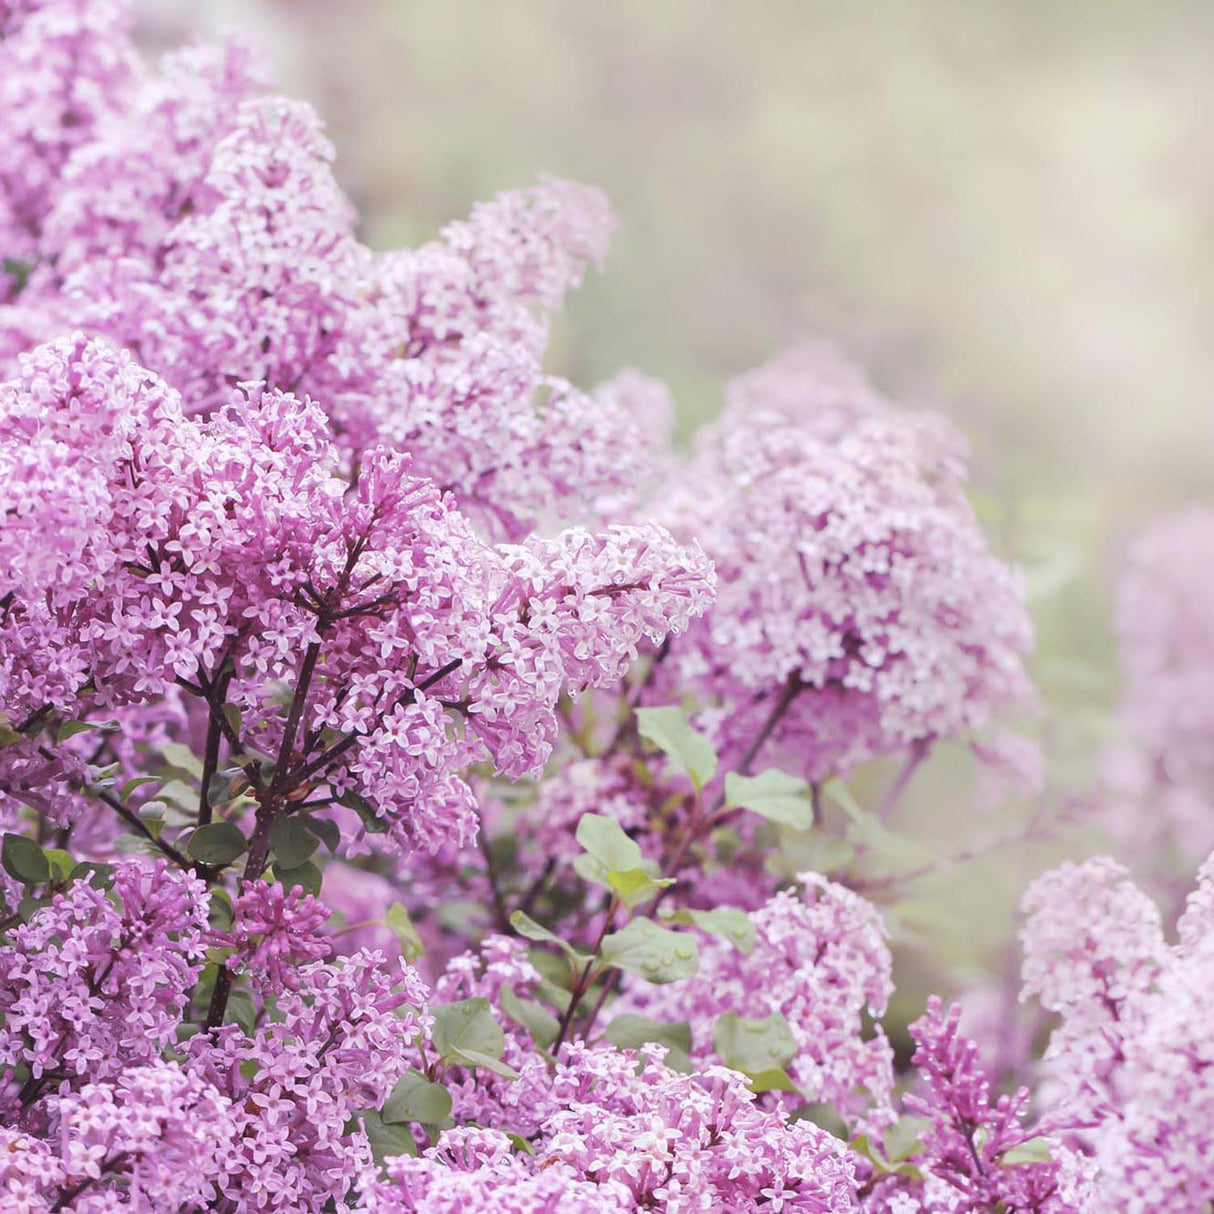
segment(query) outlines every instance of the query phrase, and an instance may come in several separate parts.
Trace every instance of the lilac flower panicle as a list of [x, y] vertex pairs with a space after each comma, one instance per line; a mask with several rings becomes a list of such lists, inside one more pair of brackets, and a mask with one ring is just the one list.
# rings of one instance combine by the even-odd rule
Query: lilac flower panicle
[[699, 970], [694, 977], [659, 988], [634, 986], [616, 1011], [638, 1010], [666, 1021], [688, 1021], [693, 1027], [693, 1058], [712, 1059], [712, 1027], [724, 1012], [760, 1020], [777, 1013], [786, 1019], [798, 1049], [787, 1070], [799, 1090], [794, 1103], [829, 1103], [850, 1121], [887, 1120], [894, 1078], [892, 1050], [882, 1031], [866, 1037], [863, 1015], [881, 1016], [892, 993], [891, 960], [885, 929], [876, 908], [852, 892], [815, 874], [802, 874], [804, 892], [781, 891], [751, 915], [757, 943], [748, 956], [719, 936], [701, 937]]
[[[153, 1064], [172, 1041], [204, 959], [207, 903], [202, 883], [166, 867], [127, 862], [114, 870], [114, 900], [87, 881], [78, 881], [11, 934], [10, 943], [0, 943], [0, 1067], [26, 1067], [34, 1086], [44, 1087], [88, 1079], [109, 1080], [133, 1065]], [[0, 1110], [13, 1111], [0, 1088]]]
[[685, 469], [655, 501], [655, 510], [680, 536], [697, 536], [718, 568], [719, 590], [715, 606], [675, 645], [652, 684], [654, 704], [693, 690], [713, 707], [701, 715], [726, 755], [740, 762], [755, 736], [765, 739], [758, 759], [822, 780], [875, 756], [985, 729], [998, 711], [1030, 705], [1033, 697], [1021, 662], [1033, 643], [1019, 576], [991, 554], [964, 495], [965, 459], [960, 440], [940, 418], [901, 411], [877, 397], [857, 373], [809, 346], [746, 378], [731, 391], [731, 404], [719, 421], [705, 428]]

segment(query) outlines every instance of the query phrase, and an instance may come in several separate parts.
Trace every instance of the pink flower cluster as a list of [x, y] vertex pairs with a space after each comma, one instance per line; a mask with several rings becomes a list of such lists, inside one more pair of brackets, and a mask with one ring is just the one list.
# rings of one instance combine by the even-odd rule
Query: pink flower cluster
[[585, 510], [602, 497], [616, 499], [643, 469], [645, 446], [635, 419], [607, 395], [594, 400], [541, 369], [548, 313], [603, 255], [614, 223], [604, 197], [595, 189], [553, 179], [482, 204], [423, 248], [375, 255], [354, 237], [355, 214], [332, 175], [333, 152], [309, 106], [263, 93], [266, 85], [251, 53], [239, 44], [193, 48], [169, 57], [159, 72], [144, 69], [130, 44], [126, 3], [45, 0], [2, 15], [5, 143], [12, 153], [0, 204], [0, 245], [11, 267], [23, 266], [15, 307], [0, 322], [0, 358], [76, 326], [125, 347], [182, 393], [188, 413], [222, 408], [236, 383], [254, 381], [324, 400], [347, 460], [381, 440], [415, 453], [418, 471], [457, 495], [463, 508], [493, 530], [521, 539], [539, 516]]
[[[147, 702], [177, 682], [204, 696], [222, 678], [229, 701], [259, 721], [242, 743], [269, 754], [284, 744], [284, 712], [274, 701], [280, 681], [305, 682], [311, 694], [298, 761], [302, 771], [325, 753], [319, 742], [326, 729], [360, 741], [308, 773], [340, 794], [355, 789], [388, 819], [401, 848], [435, 848], [445, 837], [467, 840], [474, 830], [471, 794], [455, 773], [485, 754], [506, 774], [521, 774], [543, 763], [555, 734], [554, 703], [564, 692], [617, 679], [638, 645], [680, 627], [707, 603], [712, 572], [698, 549], [680, 549], [658, 528], [614, 529], [597, 536], [579, 531], [498, 549], [482, 541], [432, 483], [412, 475], [409, 458], [380, 448], [366, 454], [355, 486], [336, 476], [338, 457], [319, 409], [287, 395], [246, 387], [207, 422], [185, 418], [178, 395], [124, 356], [80, 337], [45, 346], [22, 360], [22, 378], [0, 387], [0, 505], [9, 521], [0, 540], [3, 651], [0, 660], [0, 707], [14, 724], [51, 709], [72, 716], [84, 706]], [[459, 714], [467, 731], [457, 738], [447, 713]], [[20, 747], [10, 761], [30, 762]]]
[[[85, 880], [76, 882], [0, 945], [0, 1066], [9, 1080], [0, 1090], [0, 1114], [6, 1122], [42, 1092], [92, 1079], [111, 1079], [129, 1067], [156, 1063], [164, 1049], [174, 1042], [192, 988], [201, 971], [205, 954], [206, 898], [200, 881], [165, 867], [128, 864], [116, 869], [112, 895]], [[13, 1079], [16, 1069], [28, 1076], [21, 1085]]]
[[881, 1017], [892, 992], [891, 959], [884, 926], [875, 907], [853, 892], [816, 874], [803, 874], [804, 893], [781, 891], [749, 916], [756, 932], [753, 950], [747, 955], [719, 936], [702, 935], [699, 970], [691, 979], [661, 987], [637, 985], [615, 1007], [616, 1014], [636, 1010], [665, 1021], [686, 1021], [692, 1026], [693, 1057], [705, 1060], [713, 1057], [712, 1029], [720, 1016], [730, 1012], [757, 1021], [777, 1013], [785, 1018], [798, 1050], [786, 1070], [798, 1089], [789, 1109], [804, 1103], [827, 1103], [849, 1120], [882, 1123], [889, 1117], [893, 1083], [892, 1048], [879, 1028], [871, 1037], [864, 1033], [864, 1016]]
[[1107, 749], [1102, 765], [1098, 821], [1139, 865], [1150, 862], [1153, 877], [1175, 892], [1179, 872], [1185, 882], [1191, 867], [1214, 846], [1214, 623], [1208, 606], [1214, 587], [1210, 572], [1214, 554], [1214, 510], [1194, 508], [1154, 523], [1138, 536], [1127, 554], [1117, 588], [1115, 620], [1122, 685], [1119, 713], [1120, 740]]
[[[354, 1112], [381, 1104], [405, 1068], [406, 1046], [428, 1023], [421, 1013], [429, 994], [413, 969], [387, 967], [381, 954], [359, 954], [336, 966], [317, 962], [301, 968], [291, 984], [277, 984], [274, 1014], [247, 1033], [235, 1023], [179, 1041], [205, 955], [208, 897], [200, 881], [160, 865], [126, 862], [114, 871], [112, 894], [82, 879], [19, 927], [0, 949], [0, 1121], [0, 1196], [35, 1210], [116, 1208], [121, 1193], [132, 1210], [200, 1209], [217, 1199], [223, 1209], [321, 1210], [329, 1199], [341, 1199], [369, 1156], [364, 1136], [347, 1126]], [[249, 893], [237, 902], [237, 921], [250, 938], [259, 927], [264, 947], [274, 948], [278, 922], [252, 923]]]
[[1214, 1198], [1214, 1186], [1208, 1165], [1214, 1121], [1214, 1033], [1208, 1013], [1208, 993], [1214, 970], [1214, 860], [1207, 860], [1178, 926], [1179, 941], [1166, 943], [1158, 911], [1112, 860], [1099, 859], [1057, 870], [1036, 881], [1025, 896], [1026, 923], [1023, 931], [1025, 991], [1062, 1017], [1044, 1058], [1050, 1085], [1050, 1119], [1068, 1130], [1070, 1139], [1093, 1162], [1093, 1193], [1102, 1211], [1164, 1210], [1196, 1214]]
[[907, 1156], [923, 1178], [901, 1177], [878, 1181], [873, 1211], [907, 1214], [941, 1210], [970, 1214], [999, 1208], [1031, 1214], [1082, 1214], [1091, 1209], [1083, 1167], [1057, 1140], [1034, 1135], [1023, 1125], [1030, 1099], [1027, 1087], [991, 1100], [991, 1085], [978, 1063], [976, 1045], [958, 1034], [960, 1007], [954, 1006], [946, 1015], [939, 1000], [932, 998], [926, 1015], [909, 1027], [917, 1048], [912, 1059], [923, 1081], [923, 1092], [905, 1097], [905, 1109], [926, 1121], [921, 1144]]
[[854, 369], [810, 346], [793, 352], [735, 384], [722, 417], [699, 433], [695, 454], [653, 506], [678, 535], [697, 535], [718, 567], [719, 593], [713, 610], [672, 646], [653, 683], [654, 703], [691, 691], [715, 707], [703, 715], [728, 754], [756, 761], [751, 742], [760, 737], [758, 763], [785, 765], [815, 780], [846, 773], [868, 758], [984, 729], [998, 711], [1032, 702], [1022, 659], [1031, 647], [1032, 634], [1018, 577], [990, 553], [964, 493], [965, 459], [960, 439], [937, 416], [907, 413], [881, 400]]

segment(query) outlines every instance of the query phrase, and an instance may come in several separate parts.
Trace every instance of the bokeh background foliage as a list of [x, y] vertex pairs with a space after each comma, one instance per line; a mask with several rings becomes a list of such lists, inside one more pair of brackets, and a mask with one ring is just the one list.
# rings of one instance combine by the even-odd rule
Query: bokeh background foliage
[[[1085, 784], [1117, 691], [1109, 622], [1111, 583], [1124, 542], [1147, 519], [1209, 495], [1214, 379], [1214, 154], [1214, 7], [1194, 0], [871, 0], [863, 5], [811, 0], [613, 0], [608, 4], [571, 0], [144, 0], [149, 48], [229, 22], [260, 36], [287, 90], [317, 104], [339, 149], [339, 174], [364, 215], [367, 239], [379, 247], [425, 240], [480, 199], [548, 172], [601, 184], [621, 220], [607, 268], [574, 295], [555, 332], [550, 367], [587, 386], [629, 363], [666, 380], [677, 395], [683, 434], [718, 409], [722, 383], [808, 331], [836, 337], [894, 398], [942, 409], [967, 432], [976, 450], [975, 498], [997, 548], [1026, 566], [1040, 641], [1034, 671], [1048, 709], [1042, 723], [1057, 801]], [[990, 950], [1007, 938], [1015, 899], [1029, 875], [1062, 853], [1087, 853], [1098, 840], [1076, 825], [1051, 842], [1010, 848], [909, 885], [904, 916], [912, 964], [898, 986], [908, 1006], [939, 981], [913, 949], [914, 931], [926, 932], [952, 969], [1003, 964]], [[1013, 831], [1027, 805], [976, 825], [961, 758], [938, 761], [916, 781], [900, 828], [943, 851]]]

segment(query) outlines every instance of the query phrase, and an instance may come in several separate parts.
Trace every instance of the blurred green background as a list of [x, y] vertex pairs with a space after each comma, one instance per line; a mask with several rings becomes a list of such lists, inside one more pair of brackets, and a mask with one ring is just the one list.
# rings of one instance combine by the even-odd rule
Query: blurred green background
[[[528, 184], [545, 171], [598, 183], [610, 194], [621, 224], [607, 268], [574, 296], [555, 333], [550, 365], [586, 386], [629, 363], [669, 381], [679, 402], [684, 433], [718, 408], [723, 382], [808, 331], [836, 336], [895, 398], [944, 410], [974, 442], [976, 497], [998, 548], [1026, 564], [1041, 639], [1035, 672], [1052, 711], [1045, 724], [1059, 787], [1082, 787], [1117, 688], [1109, 629], [1110, 588], [1121, 544], [1146, 519], [1208, 494], [1214, 423], [1214, 275], [1214, 5], [1194, 0], [876, 0], [863, 4], [809, 0], [610, 0], [142, 0], [149, 46], [228, 23], [253, 32], [266, 47], [285, 90], [317, 104], [339, 149], [339, 174], [364, 215], [366, 239], [378, 247], [421, 241], [498, 189]], [[1046, 857], [1031, 851], [968, 867], [969, 899], [982, 914], [944, 917], [979, 952], [1006, 932], [1015, 892]], [[948, 764], [917, 783], [918, 831], [947, 843], [965, 806], [948, 806]], [[944, 888], [936, 896], [950, 906], [960, 891]]]
[[1096, 496], [1115, 522], [1129, 522], [1204, 490], [1211, 449], [1214, 281], [1207, 269], [1214, 240], [1214, 6], [1189, 0], [871, 0], [864, 4], [769, 0], [744, 5], [716, 0], [277, 0], [144, 0], [150, 38], [166, 41], [225, 22], [252, 30], [265, 45], [287, 90], [315, 101], [338, 144], [340, 174], [365, 215], [367, 239], [379, 246], [418, 241], [498, 188], [526, 184], [544, 170], [601, 184], [622, 223], [607, 270], [573, 298], [552, 356], [558, 368], [590, 381], [630, 362], [670, 381], [688, 423], [716, 410], [721, 382], [809, 329], [837, 335], [895, 395], [943, 407], [972, 433], [988, 485]]

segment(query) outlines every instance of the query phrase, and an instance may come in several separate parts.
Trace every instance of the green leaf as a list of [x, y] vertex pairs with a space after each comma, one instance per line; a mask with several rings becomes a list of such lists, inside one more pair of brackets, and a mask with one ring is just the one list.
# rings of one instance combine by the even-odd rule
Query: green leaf
[[215, 822], [200, 827], [191, 835], [187, 848], [189, 855], [193, 858], [209, 865], [225, 865], [234, 860], [247, 849], [247, 841], [243, 833], [232, 823]]
[[52, 878], [57, 882], [68, 882], [76, 866], [76, 861], [69, 853], [61, 849], [45, 849], [43, 853], [49, 863]]
[[850, 1136], [847, 1125], [832, 1103], [816, 1102], [801, 1105], [791, 1111], [788, 1115], [789, 1122], [806, 1121], [816, 1125], [838, 1139], [847, 1142]]
[[627, 1013], [616, 1017], [606, 1026], [605, 1032], [609, 1041], [618, 1048], [635, 1049], [649, 1043], [659, 1044], [688, 1055], [692, 1042], [691, 1026], [686, 1022], [666, 1022], [631, 1013]]
[[492, 1014], [488, 1000], [482, 997], [475, 997], [443, 1005], [431, 1005], [430, 1010], [434, 1017], [432, 1040], [437, 1053], [446, 1062], [458, 1061], [461, 1055], [471, 1053], [494, 1060], [500, 1059], [504, 1046], [504, 1034]]
[[11, 876], [27, 885], [38, 884], [49, 880], [51, 869], [50, 863], [42, 848], [32, 840], [24, 836], [12, 833], [5, 833], [0, 848], [0, 863]]
[[1050, 1162], [1052, 1158], [1049, 1140], [1043, 1137], [1035, 1137], [1023, 1141], [1002, 1154], [1000, 1158], [1001, 1165], [1006, 1166]]
[[280, 816], [275, 820], [270, 833], [270, 846], [276, 861], [276, 866], [286, 869], [296, 869], [308, 861], [319, 845], [318, 840], [298, 821], [292, 817]]
[[153, 839], [159, 839], [165, 824], [168, 807], [163, 801], [155, 800], [150, 800], [139, 806], [138, 815], [140, 820], [146, 828]]
[[932, 1124], [929, 1118], [907, 1116], [902, 1118], [885, 1130], [883, 1138], [883, 1150], [885, 1159], [892, 1164], [900, 1163], [923, 1148], [923, 1134]]
[[396, 1084], [381, 1111], [382, 1121], [387, 1124], [414, 1122], [429, 1125], [439, 1125], [451, 1114], [452, 1102], [450, 1094], [442, 1085], [430, 1081], [418, 1070], [409, 1070]]
[[402, 953], [407, 961], [414, 962], [425, 954], [425, 947], [407, 909], [399, 903], [391, 903], [385, 913], [385, 923], [393, 932], [401, 947]]
[[567, 1012], [571, 1000], [570, 983], [576, 973], [581, 973], [585, 966], [577, 966], [571, 961], [541, 949], [528, 949], [528, 958], [540, 975], [540, 981], [536, 989], [538, 995], [546, 1005], [561, 1013]]
[[475, 1049], [456, 1048], [453, 1052], [453, 1060], [469, 1067], [488, 1070], [508, 1080], [516, 1080], [520, 1077], [518, 1072], [495, 1056]]
[[352, 1122], [361, 1122], [368, 1139], [375, 1162], [381, 1166], [387, 1158], [402, 1155], [416, 1156], [418, 1152], [417, 1143], [407, 1125], [385, 1123], [379, 1113], [373, 1110], [357, 1113]]
[[73, 720], [63, 721], [56, 732], [55, 743], [60, 744], [73, 736], [83, 732], [99, 728], [102, 723], [94, 722]]
[[751, 777], [732, 772], [725, 776], [726, 807], [747, 809], [770, 821], [799, 830], [808, 830], [814, 823], [814, 810], [811, 787], [807, 781], [774, 769], [768, 769], [756, 776]]
[[548, 1010], [538, 1003], [520, 998], [512, 988], [503, 987], [499, 997], [500, 1010], [512, 1020], [527, 1030], [538, 1047], [545, 1049], [555, 1041], [559, 1032], [559, 1022]]
[[250, 994], [243, 990], [231, 991], [228, 999], [225, 1016], [228, 1021], [237, 1024], [247, 1035], [252, 1036], [256, 1026], [257, 1016], [257, 1008]]
[[367, 799], [353, 791], [348, 791], [338, 799], [338, 803], [356, 812], [368, 832], [373, 834], [386, 833], [389, 828], [388, 822], [377, 814], [376, 810]]
[[713, 1029], [713, 1042], [715, 1051], [725, 1065], [748, 1076], [755, 1090], [797, 1090], [782, 1069], [797, 1055], [797, 1045], [785, 1016], [777, 1013], [762, 1019], [745, 1018], [728, 1011], [719, 1017]]
[[639, 845], [627, 835], [618, 822], [607, 816], [587, 812], [579, 820], [576, 832], [577, 843], [608, 870], [628, 870], [642, 867], [643, 858]]
[[550, 930], [544, 927], [521, 910], [516, 910], [510, 917], [510, 924], [519, 935], [532, 941], [552, 943], [558, 946], [575, 965], [583, 966], [591, 961], [591, 957], [578, 951]]
[[11, 276], [14, 281], [13, 288], [14, 294], [18, 294], [24, 290], [30, 276], [37, 263], [17, 258], [5, 257], [0, 265], [4, 273]]
[[335, 855], [341, 843], [341, 829], [339, 824], [329, 819], [311, 816], [306, 816], [300, 819], [311, 833], [317, 837], [325, 846], [331, 855]]
[[124, 802], [128, 801], [134, 791], [138, 788], [145, 784], [154, 783], [160, 783], [160, 776], [138, 776], [126, 781], [121, 787], [119, 794], [119, 799]]
[[231, 894], [220, 886], [216, 885], [211, 888], [209, 911], [209, 924], [215, 931], [227, 931], [232, 925], [234, 918], [234, 912]]
[[160, 753], [170, 765], [187, 773], [196, 779], [201, 779], [203, 768], [202, 762], [189, 746], [179, 743], [170, 742], [160, 746]]
[[323, 874], [319, 867], [310, 861], [306, 861], [300, 865], [288, 868], [276, 863], [273, 870], [275, 878], [282, 883], [284, 889], [289, 890], [295, 887], [301, 887], [306, 893], [316, 896], [320, 893], [323, 880]]
[[647, 900], [663, 887], [674, 883], [672, 879], [663, 879], [654, 875], [655, 865], [645, 860], [637, 843], [627, 835], [613, 818], [587, 812], [579, 821], [576, 837], [586, 853], [575, 858], [574, 868], [584, 880], [608, 888], [618, 895], [625, 906], [631, 908]]
[[96, 888], [103, 889], [108, 888], [114, 874], [114, 865], [86, 861], [76, 864], [70, 874], [70, 881], [86, 880]]
[[222, 710], [225, 719], [234, 733], [239, 736], [242, 728], [242, 713], [240, 709], [237, 705], [230, 703], [224, 703]]
[[698, 791], [716, 775], [718, 763], [716, 754], [710, 742], [691, 727], [683, 710], [674, 706], [636, 709], [639, 734], [671, 758], [687, 772]]
[[517, 1133], [511, 1132], [507, 1132], [507, 1137], [510, 1141], [515, 1149], [533, 1158], [536, 1153], [535, 1149], [528, 1139]]
[[609, 870], [606, 875], [606, 884], [620, 899], [625, 906], [631, 909], [650, 899], [662, 889], [675, 884], [674, 878], [662, 878], [653, 876], [646, 868], [635, 868], [626, 870]]
[[800, 1092], [784, 1068], [772, 1068], [748, 1075], [749, 1085], [752, 1091], [759, 1093], [770, 1091], [779, 1091]]
[[607, 936], [603, 942], [601, 953], [605, 962], [656, 983], [667, 983], [692, 976], [698, 969], [699, 960], [697, 943], [688, 933], [675, 932], [660, 926], [647, 919], [633, 919], [620, 931]]
[[721, 907], [708, 910], [695, 910], [681, 908], [667, 921], [673, 924], [697, 927], [706, 932], [725, 939], [744, 955], [749, 955], [754, 949], [756, 938], [754, 923], [746, 912], [730, 907]]

